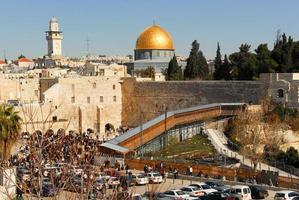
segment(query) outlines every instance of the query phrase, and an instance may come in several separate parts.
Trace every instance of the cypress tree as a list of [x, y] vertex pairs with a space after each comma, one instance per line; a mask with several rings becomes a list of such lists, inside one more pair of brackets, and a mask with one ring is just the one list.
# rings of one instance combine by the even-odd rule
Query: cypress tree
[[214, 79], [215, 80], [219, 80], [223, 79], [222, 64], [222, 58], [220, 50], [220, 46], [218, 42], [217, 44], [217, 47], [216, 56], [214, 60], [214, 66], [215, 70], [213, 75]]
[[182, 80], [183, 78], [182, 74], [182, 70], [180, 66], [179, 67], [175, 54], [172, 59], [170, 61], [168, 65], [167, 71], [167, 75], [166, 79], [169, 80]]
[[227, 55], [225, 55], [224, 58], [224, 60], [221, 66], [222, 70], [220, 71], [223, 71], [222, 79], [227, 80], [232, 80], [232, 74], [231, 76], [232, 70], [231, 63], [229, 61]]
[[185, 69], [184, 72], [184, 78], [187, 79], [205, 79], [209, 75], [208, 73], [209, 71], [207, 62], [202, 52], [202, 51], [199, 50], [199, 44], [195, 39], [192, 43], [192, 48], [190, 52], [190, 54], [187, 60], [187, 64]]

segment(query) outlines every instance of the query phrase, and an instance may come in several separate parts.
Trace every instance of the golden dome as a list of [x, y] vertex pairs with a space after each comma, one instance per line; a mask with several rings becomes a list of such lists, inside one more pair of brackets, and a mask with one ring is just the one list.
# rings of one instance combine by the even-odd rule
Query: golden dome
[[140, 49], [150, 49], [169, 50], [174, 50], [173, 42], [170, 34], [165, 30], [159, 26], [154, 24], [153, 25], [145, 29], [139, 36], [136, 42], [136, 50]]

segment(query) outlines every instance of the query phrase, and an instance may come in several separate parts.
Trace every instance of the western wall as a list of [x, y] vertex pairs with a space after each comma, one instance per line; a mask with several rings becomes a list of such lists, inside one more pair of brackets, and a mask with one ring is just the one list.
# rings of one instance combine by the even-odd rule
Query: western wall
[[139, 82], [132, 78], [124, 78], [122, 85], [122, 125], [131, 127], [140, 126], [141, 121], [145, 122], [157, 116], [165, 113], [165, 108], [169, 111], [185, 108], [202, 104], [215, 103], [222, 103], [243, 102], [257, 104], [267, 93], [267, 85], [259, 81], [171, 81], [163, 82], [145, 81]]

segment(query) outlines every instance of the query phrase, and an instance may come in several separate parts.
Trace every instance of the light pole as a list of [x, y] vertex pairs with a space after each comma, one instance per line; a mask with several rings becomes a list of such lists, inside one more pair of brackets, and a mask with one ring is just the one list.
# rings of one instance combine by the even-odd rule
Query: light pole
[[143, 145], [144, 147], [143, 140], [143, 113], [141, 109], [140, 110], [140, 126], [141, 138], [139, 139], [141, 139], [140, 143], [141, 149], [140, 147], [141, 151], [141, 158], [143, 158], [144, 151], [143, 147], [144, 149]]
[[164, 145], [162, 142], [163, 147], [162, 145], [163, 149], [165, 145], [164, 144], [166, 143], [165, 138], [167, 138], [167, 108], [164, 103], [165, 109], [164, 122], [165, 126], [164, 135], [164, 141], [163, 139]]

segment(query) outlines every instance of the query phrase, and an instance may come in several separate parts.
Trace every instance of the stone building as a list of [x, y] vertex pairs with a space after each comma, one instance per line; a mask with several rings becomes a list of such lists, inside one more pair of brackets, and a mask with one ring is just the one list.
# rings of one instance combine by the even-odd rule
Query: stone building
[[86, 76], [105, 76], [114, 77], [112, 76], [121, 77], [126, 77], [127, 75], [127, 69], [125, 65], [111, 64], [109, 65], [101, 63], [91, 62], [87, 62], [84, 67], [83, 71], [83, 75]]
[[51, 104], [53, 107], [58, 109], [54, 120], [65, 119], [70, 120], [70, 127], [67, 128], [73, 130], [85, 131], [90, 128], [95, 132], [106, 138], [113, 136], [105, 133], [115, 132], [117, 128], [121, 126], [122, 95], [121, 92], [121, 82], [119, 78], [115, 77], [102, 77], [92, 76], [86, 77], [59, 78], [58, 82], [44, 92], [44, 104]]
[[15, 64], [20, 67], [25, 68], [32, 69], [34, 66], [34, 62], [31, 60], [27, 58], [23, 57], [24, 58], [19, 58], [19, 59], [15, 61]]
[[268, 95], [275, 101], [284, 105], [288, 107], [297, 108], [299, 108], [299, 73], [268, 73], [266, 74], [261, 74], [260, 77], [260, 81], [262, 81], [268, 88]]

